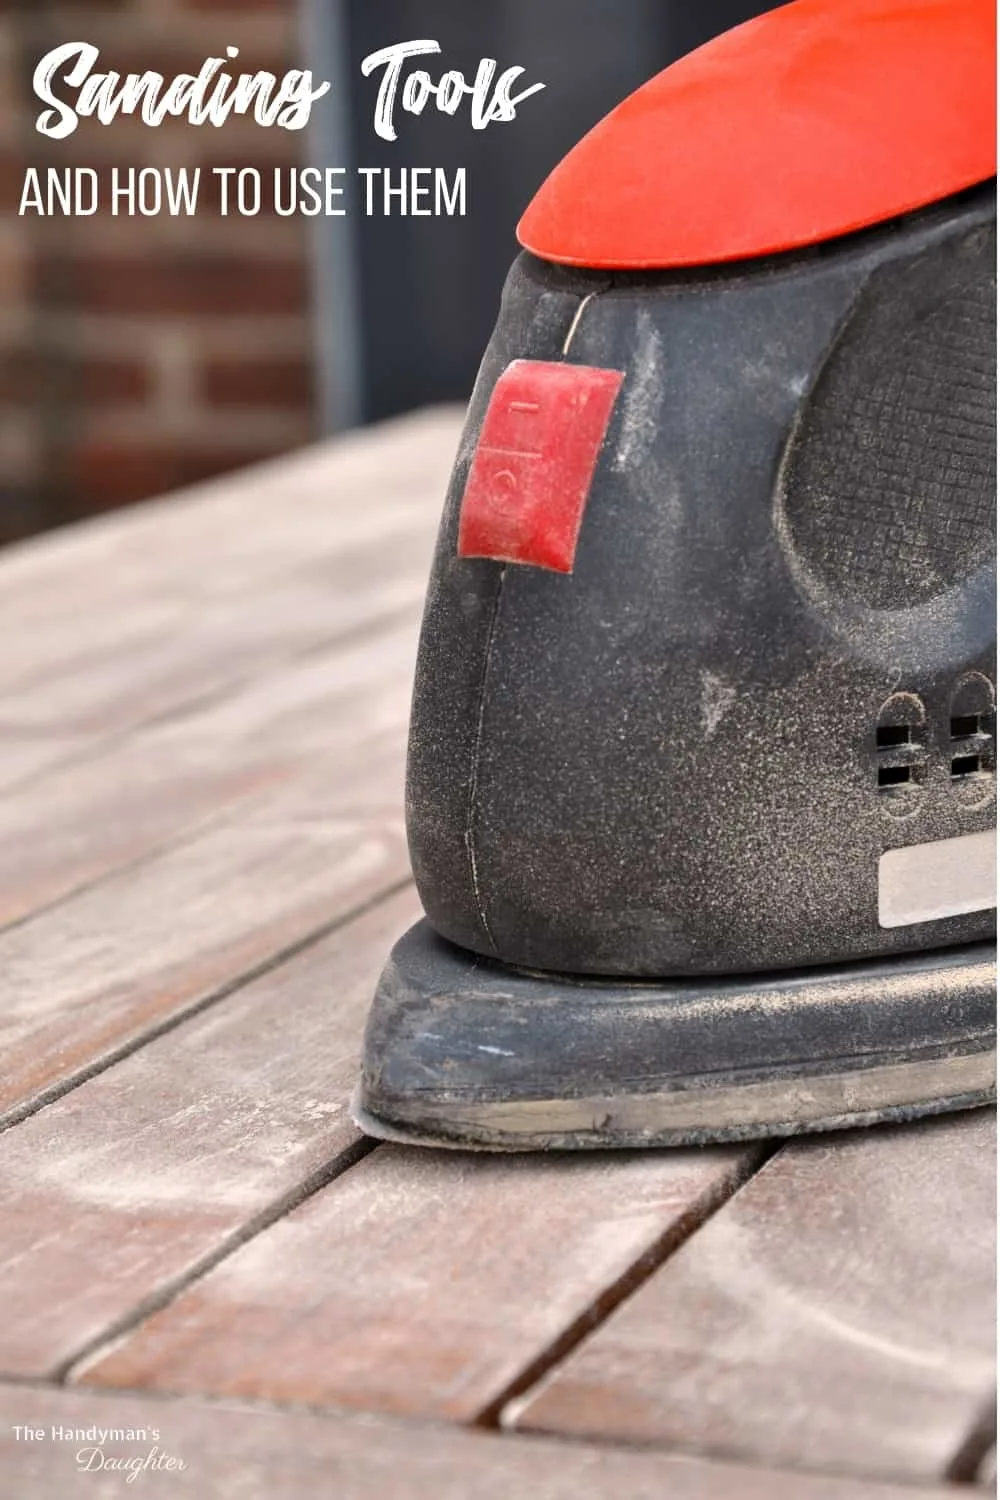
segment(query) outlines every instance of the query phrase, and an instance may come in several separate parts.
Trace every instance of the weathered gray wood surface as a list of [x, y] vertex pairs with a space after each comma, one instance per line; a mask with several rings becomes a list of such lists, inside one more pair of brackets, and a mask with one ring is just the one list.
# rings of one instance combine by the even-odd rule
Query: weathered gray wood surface
[[567, 1160], [544, 1155], [493, 1158], [381, 1146], [357, 1167], [254, 1239], [79, 1378], [104, 1385], [231, 1394], [474, 1421], [547, 1352], [551, 1358], [564, 1334], [592, 1317], [603, 1300], [693, 1227], [738, 1185], [755, 1160], [751, 1150], [631, 1154], [593, 1153]]
[[[509, 1439], [493, 1434], [369, 1417], [268, 1410], [259, 1406], [145, 1399], [129, 1394], [86, 1395], [69, 1391], [0, 1387], [0, 1471], [16, 1496], [40, 1500], [64, 1500], [79, 1493], [97, 1500], [118, 1500], [153, 1488], [206, 1500], [307, 1500], [508, 1500], [520, 1494], [533, 1500], [960, 1500], [962, 1491], [852, 1481], [705, 1462], [683, 1456], [629, 1452], [589, 1444]], [[95, 1440], [52, 1439], [52, 1427], [63, 1431], [123, 1428], [156, 1430], [160, 1436], [127, 1443], [108, 1441], [101, 1450], [106, 1458], [145, 1458], [152, 1448], [186, 1465], [183, 1471], [142, 1473], [129, 1485], [127, 1471], [96, 1470], [80, 1474], [76, 1458], [91, 1464]], [[13, 1427], [32, 1426], [46, 1435], [37, 1441], [15, 1439]]]
[[650, 1441], [828, 1470], [926, 1479], [943, 1476], [993, 1387], [996, 1320], [994, 1252], [996, 1158], [993, 1112], [978, 1111], [908, 1127], [859, 1132], [789, 1144], [562, 1367], [506, 1417], [512, 1425]]
[[[416, 914], [401, 823], [403, 749], [419, 603], [460, 418], [437, 411], [0, 554], [0, 1376], [0, 1495], [136, 1494], [120, 1473], [78, 1475], [63, 1444], [15, 1442], [11, 1423], [137, 1425], [158, 1418], [189, 1470], [147, 1481], [209, 1496], [531, 1496], [866, 1500], [964, 1492], [930, 1483], [945, 1473], [972, 1482], [984, 1463], [983, 1395], [992, 1373], [984, 1276], [992, 1251], [984, 1121], [975, 1119], [783, 1148], [762, 1170], [757, 1150], [496, 1160], [369, 1146], [345, 1111], [371, 985], [391, 940]], [[656, 1451], [622, 1452], [623, 1438]], [[288, 1400], [328, 1412], [289, 1412]]]
[[361, 1137], [346, 1115], [361, 1028], [385, 948], [419, 909], [409, 888], [92, 1079], [0, 1138], [0, 1264], [0, 1373], [50, 1376], [130, 1314], [165, 1295], [350, 1159]]

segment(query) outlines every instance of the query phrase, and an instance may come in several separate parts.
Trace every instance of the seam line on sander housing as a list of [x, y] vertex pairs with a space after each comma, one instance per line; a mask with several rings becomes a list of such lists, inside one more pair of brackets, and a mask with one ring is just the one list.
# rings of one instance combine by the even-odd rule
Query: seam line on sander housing
[[[480, 763], [486, 707], [488, 681], [498, 630], [502, 599], [508, 564], [503, 562], [500, 569], [489, 628], [479, 694], [476, 730], [472, 756], [468, 806], [464, 839], [477, 914], [481, 928], [494, 954], [499, 957], [499, 951], [489, 923], [480, 883], [475, 838], [476, 806], [478, 795]], [[576, 308], [560, 351], [562, 356], [567, 356], [576, 333], [585, 308], [600, 294], [595, 291], [584, 296]]]
[[584, 311], [588, 304], [599, 294], [595, 291], [584, 296], [576, 309], [561, 350], [563, 356], [568, 354]]
[[496, 638], [507, 564], [503, 563], [500, 568], [490, 621], [482, 674], [480, 682], [476, 732], [474, 741], [470, 776], [469, 795], [464, 839], [477, 914], [484, 934], [494, 954], [499, 954], [488, 920], [480, 886], [475, 840], [475, 827], [479, 780], [479, 771], [487, 696], [487, 685]]

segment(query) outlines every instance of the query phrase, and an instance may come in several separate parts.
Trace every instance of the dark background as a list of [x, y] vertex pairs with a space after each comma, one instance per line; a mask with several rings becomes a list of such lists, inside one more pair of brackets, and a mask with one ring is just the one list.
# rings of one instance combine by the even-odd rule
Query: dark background
[[575, 142], [613, 106], [673, 60], [731, 26], [773, 7], [748, 0], [505, 0], [487, 5], [444, 0], [355, 0], [350, 7], [349, 54], [355, 61], [400, 38], [432, 37], [442, 45], [442, 55], [424, 64], [435, 81], [446, 68], [458, 67], [471, 82], [481, 57], [498, 58], [498, 70], [517, 64], [527, 69], [518, 88], [543, 80], [547, 87], [520, 106], [516, 121], [474, 132], [465, 112], [450, 120], [431, 104], [420, 117], [399, 113], [399, 140], [381, 142], [372, 131], [373, 82], [356, 75], [351, 122], [359, 165], [467, 167], [469, 199], [466, 219], [359, 218], [360, 280], [363, 338], [363, 415], [368, 421], [429, 402], [466, 398], [494, 319], [503, 278], [517, 249], [513, 228], [538, 185]]
[[[495, 317], [504, 276], [515, 254], [515, 222], [550, 169], [597, 120], [644, 81], [710, 36], [769, 7], [749, 0], [209, 0], [0, 0], [0, 544], [255, 463], [332, 433], [431, 403], [466, 400]], [[302, 133], [263, 127], [233, 115], [220, 130], [173, 119], [154, 129], [124, 116], [106, 127], [89, 118], [63, 143], [38, 135], [31, 74], [44, 53], [72, 39], [100, 47], [100, 71], [198, 72], [206, 58], [239, 47], [231, 72], [308, 68], [334, 85]], [[264, 178], [305, 165], [345, 167], [356, 184], [356, 166], [467, 168], [468, 210], [466, 218], [366, 218], [355, 203], [346, 219], [219, 216], [212, 167], [256, 167]], [[471, 81], [482, 57], [525, 69], [523, 84], [544, 82], [511, 121], [473, 131], [466, 104], [450, 119], [432, 105], [419, 117], [399, 112], [399, 140], [384, 144], [372, 129], [378, 77], [362, 78], [361, 59], [388, 44], [432, 37], [443, 51], [425, 64], [434, 79], [456, 67]], [[204, 180], [199, 211], [191, 217], [113, 217], [107, 204], [94, 217], [18, 215], [27, 167], [41, 171], [93, 167], [108, 181], [112, 170], [201, 168]]]

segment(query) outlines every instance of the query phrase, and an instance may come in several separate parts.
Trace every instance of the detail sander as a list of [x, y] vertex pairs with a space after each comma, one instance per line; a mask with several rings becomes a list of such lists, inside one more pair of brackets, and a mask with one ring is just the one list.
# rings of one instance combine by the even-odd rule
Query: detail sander
[[995, 1096], [995, 232], [994, 14], [991, 0], [794, 0], [680, 59], [605, 117], [550, 174], [518, 225], [520, 245], [469, 408], [434, 557], [417, 664], [407, 767], [407, 827], [413, 870], [426, 914], [389, 956], [368, 1021], [355, 1114], [365, 1131], [388, 1138], [493, 1150], [704, 1143], [896, 1120], [981, 1104]]

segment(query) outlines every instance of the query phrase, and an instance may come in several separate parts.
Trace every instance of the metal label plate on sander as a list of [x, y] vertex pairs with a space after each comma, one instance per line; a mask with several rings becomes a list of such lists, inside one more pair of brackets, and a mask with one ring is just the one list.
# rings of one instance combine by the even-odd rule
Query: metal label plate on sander
[[985, 830], [976, 833], [893, 849], [882, 854], [879, 863], [879, 925], [883, 928], [894, 928], [992, 908], [996, 903], [996, 830]]

